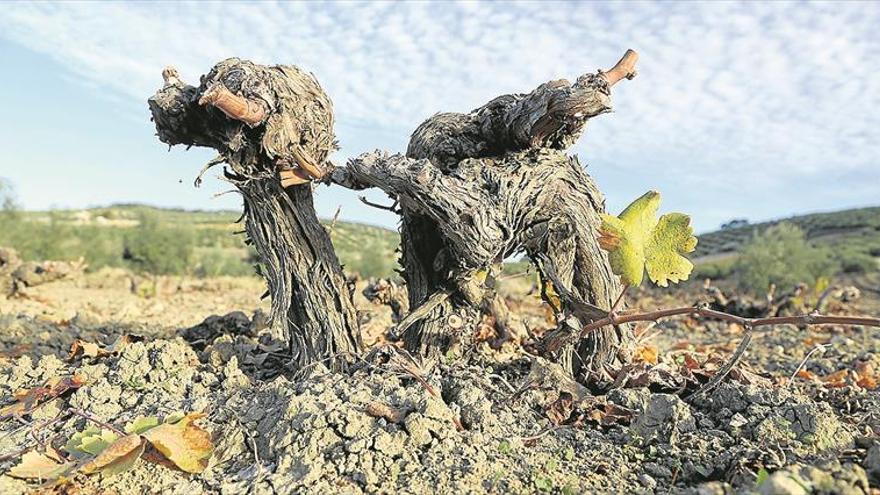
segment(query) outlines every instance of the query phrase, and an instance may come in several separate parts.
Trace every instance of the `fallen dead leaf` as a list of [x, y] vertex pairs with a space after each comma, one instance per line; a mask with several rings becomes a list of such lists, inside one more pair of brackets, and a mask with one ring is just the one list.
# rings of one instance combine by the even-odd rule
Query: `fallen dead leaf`
[[53, 480], [69, 472], [74, 469], [75, 463], [58, 463], [46, 454], [35, 451], [28, 451], [22, 457], [20, 463], [10, 469], [6, 474], [12, 477], [23, 479]]
[[72, 343], [69, 355], [69, 359], [75, 359], [83, 357], [88, 357], [95, 358], [110, 355], [110, 352], [102, 348], [99, 344], [91, 342], [87, 342], [77, 339]]
[[859, 378], [856, 382], [858, 386], [867, 390], [876, 390], [880, 385], [876, 376], [864, 376]]
[[116, 338], [113, 343], [107, 346], [101, 346], [100, 344], [92, 342], [86, 342], [78, 339], [73, 342], [70, 350], [69, 359], [75, 359], [84, 357], [97, 358], [108, 356], [113, 354], [117, 354], [130, 344], [135, 342], [139, 342], [144, 340], [143, 336], [126, 334]]
[[111, 476], [125, 471], [133, 467], [143, 452], [146, 444], [143, 438], [138, 433], [132, 433], [118, 439], [107, 447], [96, 457], [82, 466], [81, 471], [86, 474], [91, 474], [96, 472], [100, 472], [106, 476]]
[[65, 444], [64, 449], [69, 454], [75, 458], [80, 460], [99, 455], [107, 448], [119, 438], [118, 435], [108, 430], [91, 426], [83, 431], [75, 433]]
[[44, 385], [28, 389], [18, 391], [13, 395], [17, 402], [6, 406], [0, 409], [0, 420], [4, 420], [12, 417], [20, 417], [28, 415], [45, 402], [61, 395], [71, 390], [81, 387], [85, 382], [83, 378], [77, 375], [55, 377], [46, 381]]
[[601, 424], [608, 426], [614, 424], [628, 424], [631, 422], [635, 412], [633, 410], [611, 403], [609, 403], [604, 406], [603, 412], [602, 410]]
[[687, 369], [692, 370], [700, 368], [701, 366], [700, 362], [689, 353], [684, 354], [684, 365]]
[[574, 403], [572, 394], [565, 392], [561, 392], [556, 400], [548, 405], [546, 408], [545, 413], [550, 421], [555, 425], [559, 425], [568, 421], [574, 408]]
[[878, 388], [880, 380], [873, 366], [870, 362], [860, 361], [855, 366], [855, 370], [858, 376], [856, 383], [859, 386], [867, 390], [874, 390]]
[[849, 370], [840, 370], [830, 374], [821, 378], [821, 380], [827, 387], [834, 388], [839, 388], [843, 387], [847, 385], [847, 379], [849, 375]]
[[194, 424], [196, 420], [206, 416], [202, 413], [192, 413], [185, 416], [176, 423], [165, 423], [148, 430], [143, 435], [157, 450], [180, 469], [186, 472], [195, 473], [200, 473], [206, 468], [208, 459], [211, 455], [213, 448], [209, 433]]
[[657, 347], [653, 345], [642, 345], [637, 348], [634, 356], [634, 360], [639, 361], [645, 362], [653, 365], [658, 363], [659, 355], [659, 351]]
[[818, 380], [818, 377], [813, 373], [807, 370], [802, 369], [797, 372], [796, 376], [805, 380], [807, 380], [811, 381]]

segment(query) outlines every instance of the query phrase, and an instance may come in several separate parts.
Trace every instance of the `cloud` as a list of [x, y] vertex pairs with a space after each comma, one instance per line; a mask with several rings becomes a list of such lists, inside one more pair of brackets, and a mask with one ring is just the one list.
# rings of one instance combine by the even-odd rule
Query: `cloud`
[[[872, 3], [528, 3], [222, 3], [42, 3], [5, 5], [0, 14], [0, 36], [55, 58], [83, 81], [122, 96], [143, 113], [143, 100], [159, 86], [161, 67], [173, 63], [192, 82], [219, 59], [235, 55], [266, 63], [294, 63], [315, 73], [334, 100], [342, 145], [374, 146], [354, 134], [398, 136], [398, 144], [425, 118], [438, 111], [467, 111], [502, 93], [527, 91], [548, 80], [564, 77], [572, 80], [581, 73], [612, 65], [628, 46], [640, 51], [639, 78], [615, 88], [615, 113], [596, 120], [576, 148], [597, 171], [612, 170], [623, 189], [644, 190], [655, 180], [684, 191], [699, 187], [693, 198], [734, 198], [746, 189], [759, 201], [762, 194], [789, 194], [800, 177], [811, 183], [832, 174], [878, 181], [880, 84], [880, 34], [880, 4]], [[345, 149], [347, 155], [364, 149]]]

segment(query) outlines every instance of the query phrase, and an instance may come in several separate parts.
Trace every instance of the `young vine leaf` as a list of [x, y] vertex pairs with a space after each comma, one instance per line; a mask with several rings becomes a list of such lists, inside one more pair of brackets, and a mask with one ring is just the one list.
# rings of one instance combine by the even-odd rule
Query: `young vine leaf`
[[602, 223], [598, 240], [601, 247], [609, 252], [609, 259], [613, 272], [619, 276], [624, 284], [635, 287], [640, 285], [646, 270], [649, 278], [659, 286], [666, 287], [670, 281], [674, 283], [688, 279], [694, 265], [681, 254], [693, 252], [698, 242], [690, 225], [690, 217], [681, 213], [672, 213], [666, 214], [657, 219], [657, 213], [660, 203], [660, 194], [655, 191], [649, 191], [629, 205], [618, 217], [602, 214]]
[[134, 433], [141, 434], [159, 425], [159, 419], [154, 416], [140, 416], [129, 423], [124, 427], [124, 431], [128, 433]]
[[[206, 416], [200, 413], [182, 414], [175, 413], [166, 417], [164, 423], [154, 416], [141, 416], [126, 424], [123, 437], [109, 430], [91, 426], [75, 434], [65, 443], [64, 450], [69, 454], [66, 459], [52, 449], [45, 452], [31, 451], [25, 453], [19, 464], [6, 473], [14, 477], [56, 482], [69, 474], [77, 472], [88, 474], [100, 473], [104, 476], [111, 476], [132, 469], [140, 458], [192, 473], [203, 472], [214, 449], [209, 433], [196, 425], [195, 421]], [[149, 442], [156, 450], [145, 451]]]
[[75, 433], [64, 446], [64, 450], [76, 459], [83, 459], [99, 455], [108, 447], [117, 440], [118, 435], [110, 431], [91, 426], [80, 432]]

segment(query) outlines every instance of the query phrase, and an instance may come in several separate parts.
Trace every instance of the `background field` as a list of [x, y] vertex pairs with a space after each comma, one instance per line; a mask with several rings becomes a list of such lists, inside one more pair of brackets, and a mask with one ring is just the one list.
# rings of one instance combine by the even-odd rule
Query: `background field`
[[[200, 277], [256, 275], [254, 268], [255, 254], [246, 243], [243, 235], [237, 234], [243, 227], [236, 222], [240, 213], [231, 211], [189, 211], [173, 209], [162, 209], [140, 205], [113, 205], [115, 206], [78, 210], [56, 210], [47, 212], [7, 211], [0, 220], [0, 245], [15, 248], [25, 260], [73, 260], [83, 256], [92, 271], [107, 267], [128, 267], [170, 275], [191, 275]], [[332, 224], [331, 237], [342, 262], [350, 272], [368, 276], [390, 276], [396, 263], [397, 233], [383, 228], [340, 221]], [[136, 259], [125, 259], [127, 247], [130, 258], [143, 251], [164, 253], [171, 259], [157, 266], [138, 264]]]
[[[186, 275], [201, 277], [254, 275], [255, 254], [238, 232], [242, 227], [236, 221], [239, 214], [233, 211], [190, 211], [175, 209], [162, 209], [141, 205], [116, 205], [82, 210], [26, 211], [7, 211], [0, 214], [0, 245], [15, 248], [25, 260], [73, 260], [83, 256], [92, 271], [105, 267], [122, 267], [168, 275]], [[870, 273], [877, 270], [880, 259], [880, 206], [812, 214], [724, 229], [700, 235], [697, 250], [691, 257], [697, 266], [694, 279], [723, 279], [732, 277], [739, 252], [756, 236], [781, 223], [797, 226], [802, 230], [809, 245], [825, 249], [833, 262], [832, 275], [847, 273]], [[327, 223], [336, 250], [348, 273], [357, 273], [364, 277], [394, 277], [397, 260], [398, 233], [384, 228], [342, 221]], [[169, 259], [160, 265], [140, 263], [135, 259], [126, 259], [126, 249], [130, 258], [144, 252], [156, 252]], [[508, 269], [510, 273], [522, 271], [526, 263], [512, 263]]]

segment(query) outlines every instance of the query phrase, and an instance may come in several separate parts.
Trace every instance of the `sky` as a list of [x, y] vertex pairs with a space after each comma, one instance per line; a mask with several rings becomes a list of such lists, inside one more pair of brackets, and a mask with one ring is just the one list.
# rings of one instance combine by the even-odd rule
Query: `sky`
[[[191, 184], [200, 167], [215, 155], [207, 149], [168, 148], [157, 140], [145, 101], [162, 85], [161, 69], [169, 64], [178, 68], [184, 80], [194, 83], [218, 61], [233, 55], [265, 64], [294, 64], [314, 73], [334, 101], [337, 134], [342, 148], [333, 158], [337, 164], [370, 149], [404, 152], [410, 134], [420, 122], [438, 111], [468, 112], [501, 94], [532, 91], [540, 83], [611, 67], [628, 47], [639, 51], [638, 76], [613, 88], [614, 112], [594, 119], [573, 149], [606, 196], [608, 209], [615, 213], [650, 188], [663, 193], [662, 210], [690, 213], [697, 231], [708, 231], [735, 217], [755, 221], [880, 203], [880, 2], [503, 3], [499, 2], [322, 3], [12, 2], [0, 8], [0, 176], [12, 180], [22, 204], [28, 209], [73, 208], [128, 202], [198, 209], [237, 209], [241, 202], [234, 193], [214, 197], [229, 185], [209, 177], [199, 190]], [[392, 227], [398, 222], [394, 214], [360, 204], [357, 193], [321, 185], [315, 193], [319, 216], [330, 217], [341, 207], [340, 218]], [[370, 200], [389, 203], [380, 192], [369, 192]]]

